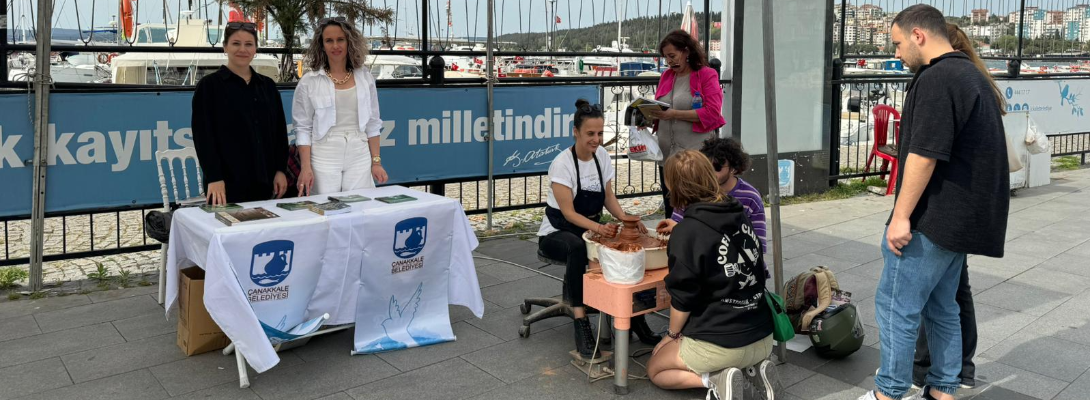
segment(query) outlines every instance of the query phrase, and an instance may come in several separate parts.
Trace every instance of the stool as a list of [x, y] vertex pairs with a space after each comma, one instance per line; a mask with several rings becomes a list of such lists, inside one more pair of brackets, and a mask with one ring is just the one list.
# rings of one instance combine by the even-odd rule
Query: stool
[[[561, 299], [551, 298], [526, 298], [520, 306], [520, 311], [524, 316], [522, 325], [519, 329], [519, 336], [523, 338], [529, 337], [531, 324], [545, 319], [562, 316], [574, 319], [573, 310], [571, 306], [565, 299], [568, 294], [565, 286]], [[547, 258], [539, 249], [537, 255], [538, 259], [547, 265], [559, 265], [566, 266], [566, 262]], [[544, 308], [530, 315], [531, 307], [536, 305]]]

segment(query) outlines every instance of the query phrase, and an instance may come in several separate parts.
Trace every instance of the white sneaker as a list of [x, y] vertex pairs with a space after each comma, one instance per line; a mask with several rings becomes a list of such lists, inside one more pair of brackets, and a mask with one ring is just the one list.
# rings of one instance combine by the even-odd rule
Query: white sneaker
[[777, 378], [775, 374], [774, 365], [770, 360], [765, 360], [753, 366], [747, 367], [744, 371], [744, 375], [747, 396], [744, 396], [748, 399], [775, 400], [774, 387], [778, 382]]
[[864, 394], [864, 395], [860, 396], [857, 400], [878, 400], [874, 392], [875, 391], [869, 391]]
[[705, 400], [711, 400], [713, 393], [718, 400], [741, 400], [743, 397], [742, 389], [744, 385], [743, 377], [744, 373], [739, 368], [727, 368], [711, 375], [709, 379], [710, 387]]

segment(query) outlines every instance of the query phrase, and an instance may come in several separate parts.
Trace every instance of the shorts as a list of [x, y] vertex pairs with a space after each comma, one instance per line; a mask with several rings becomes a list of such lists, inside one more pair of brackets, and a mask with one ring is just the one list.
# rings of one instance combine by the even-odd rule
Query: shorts
[[680, 339], [679, 356], [689, 369], [698, 374], [710, 373], [732, 367], [739, 368], [745, 368], [756, 364], [767, 358], [771, 353], [774, 342], [772, 334], [764, 338], [748, 345], [738, 348], [725, 348], [708, 342], [686, 337]]

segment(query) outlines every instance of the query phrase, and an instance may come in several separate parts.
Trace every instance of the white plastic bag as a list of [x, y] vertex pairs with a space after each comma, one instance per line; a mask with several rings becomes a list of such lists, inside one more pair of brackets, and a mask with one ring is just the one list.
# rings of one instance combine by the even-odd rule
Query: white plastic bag
[[1025, 140], [1029, 154], [1038, 154], [1045, 153], [1050, 151], [1050, 147], [1048, 139], [1045, 133], [1040, 131], [1031, 119], [1030, 124]]
[[631, 285], [640, 283], [644, 279], [645, 265], [645, 252], [642, 248], [637, 251], [630, 252], [626, 251], [621, 251], [605, 246], [599, 246], [598, 252], [603, 274], [605, 280], [610, 283]]
[[659, 161], [663, 160], [663, 155], [655, 137], [645, 128], [638, 128], [630, 125], [629, 130], [629, 146], [628, 153], [630, 159], [642, 161]]

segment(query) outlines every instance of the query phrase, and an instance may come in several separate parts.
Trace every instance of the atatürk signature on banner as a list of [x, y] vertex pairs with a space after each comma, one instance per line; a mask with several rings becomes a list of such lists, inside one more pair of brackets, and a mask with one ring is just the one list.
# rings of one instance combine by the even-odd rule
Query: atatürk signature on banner
[[555, 144], [548, 147], [543, 148], [530, 151], [524, 154], [517, 150], [505, 160], [504, 167], [518, 167], [524, 164], [533, 162], [534, 166], [549, 164], [553, 160], [538, 160], [561, 150], [561, 144]]

